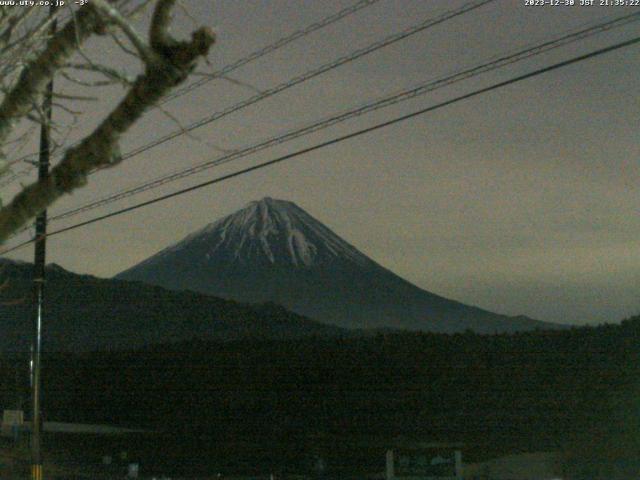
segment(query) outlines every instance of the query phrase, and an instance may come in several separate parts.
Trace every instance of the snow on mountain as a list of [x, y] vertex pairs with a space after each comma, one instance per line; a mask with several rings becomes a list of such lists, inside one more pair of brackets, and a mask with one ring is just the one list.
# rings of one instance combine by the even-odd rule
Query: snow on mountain
[[552, 325], [522, 317], [508, 317], [457, 302], [418, 288], [370, 259], [292, 202], [267, 197], [250, 203], [245, 208], [212, 223], [137, 265], [119, 274], [119, 279], [140, 281], [176, 290], [191, 290], [250, 303], [273, 302], [313, 319], [350, 328], [399, 328], [451, 332], [469, 329], [482, 332], [510, 331], [552, 327]]
[[371, 260], [311, 216], [292, 202], [266, 197], [259, 201], [253, 201], [241, 210], [208, 225], [148, 260], [151, 264], [186, 250], [196, 248], [203, 252], [202, 263], [209, 263], [221, 253], [228, 259], [239, 263], [265, 260], [272, 264], [289, 264], [301, 267], [308, 267], [340, 260], [345, 260], [363, 266], [372, 264]]

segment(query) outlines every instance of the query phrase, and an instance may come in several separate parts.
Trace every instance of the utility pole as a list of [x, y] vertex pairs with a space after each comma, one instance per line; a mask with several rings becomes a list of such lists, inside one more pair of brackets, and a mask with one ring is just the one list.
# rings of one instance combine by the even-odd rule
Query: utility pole
[[[42, 468], [41, 439], [42, 420], [41, 415], [41, 360], [42, 326], [44, 306], [47, 211], [43, 210], [36, 218], [35, 228], [34, 277], [33, 275], [35, 305], [31, 351], [31, 389], [32, 397], [31, 405], [32, 409], [31, 460], [31, 480], [42, 480], [43, 476]], [[46, 181], [49, 176], [50, 158], [50, 125], [52, 116], [53, 76], [45, 88], [42, 109], [44, 117], [40, 132], [40, 148], [38, 164], [38, 181]], [[56, 30], [56, 20], [51, 23], [50, 32], [53, 36]], [[52, 17], [55, 13], [54, 2], [51, 2], [49, 13]]]

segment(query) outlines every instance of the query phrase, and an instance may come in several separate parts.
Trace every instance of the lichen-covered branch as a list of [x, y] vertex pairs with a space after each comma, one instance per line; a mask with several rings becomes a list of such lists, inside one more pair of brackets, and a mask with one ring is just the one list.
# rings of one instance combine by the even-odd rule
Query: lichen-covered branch
[[24, 68], [13, 88], [7, 94], [0, 105], [0, 145], [6, 141], [16, 123], [31, 111], [34, 99], [40, 96], [54, 73], [58, 69], [74, 54], [78, 47], [78, 42], [82, 42], [101, 27], [103, 21], [94, 9], [87, 6], [82, 8], [78, 13], [76, 21], [67, 23], [64, 28], [51, 38], [43, 52]]
[[171, 12], [176, 0], [159, 0], [157, 4], [154, 12], [149, 34], [151, 46], [156, 50], [160, 50], [169, 45], [173, 41], [168, 32], [171, 19]]
[[207, 54], [215, 39], [213, 32], [206, 27], [193, 32], [191, 40], [185, 41], [177, 41], [168, 34], [168, 21], [173, 0], [158, 0], [154, 14], [150, 33], [153, 58], [146, 62], [144, 72], [138, 77], [121, 102], [102, 122], [94, 131], [77, 145], [69, 149], [57, 166], [53, 168], [48, 179], [37, 182], [27, 187], [20, 193], [4, 208], [0, 210], [0, 243], [4, 242], [11, 233], [17, 230], [63, 195], [85, 184], [87, 176], [92, 170], [113, 166], [120, 162], [119, 139], [137, 120], [163, 96], [186, 79], [193, 70], [198, 59]]
[[104, 0], [92, 0], [92, 5], [103, 15], [120, 28], [127, 37], [131, 43], [137, 50], [140, 56], [145, 62], [150, 63], [154, 61], [154, 52], [146, 43], [143, 39], [130, 24], [128, 20], [112, 5], [108, 2]]

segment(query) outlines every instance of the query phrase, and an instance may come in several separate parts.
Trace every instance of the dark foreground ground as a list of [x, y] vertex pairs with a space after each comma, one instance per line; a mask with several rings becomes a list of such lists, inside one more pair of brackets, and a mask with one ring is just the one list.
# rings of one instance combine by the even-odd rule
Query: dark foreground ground
[[[385, 450], [399, 443], [432, 442], [462, 442], [464, 461], [473, 464], [509, 455], [537, 452], [560, 452], [565, 480], [637, 480], [640, 465], [640, 316], [617, 325], [506, 335], [393, 333], [346, 339], [320, 337], [301, 340], [216, 342], [197, 340], [130, 351], [46, 354], [43, 359], [43, 403], [45, 420], [137, 427], [154, 433], [118, 436], [54, 435], [44, 439], [48, 461], [96, 476], [110, 469], [109, 475], [120, 475], [128, 463], [139, 462], [142, 475], [205, 478], [213, 474], [314, 474], [318, 458], [324, 459], [326, 478], [363, 478], [383, 472]], [[28, 396], [27, 358], [0, 357], [0, 392], [4, 405], [15, 405]], [[102, 461], [105, 455], [114, 459], [107, 469]]]
[[[304, 479], [347, 480], [384, 478], [386, 449], [396, 446], [422, 446], [426, 443], [404, 437], [394, 439], [355, 437], [334, 438], [322, 437], [297, 439], [298, 449], [292, 450], [291, 443], [278, 445], [265, 438], [249, 438], [233, 443], [220, 444], [215, 438], [206, 436], [188, 437], [156, 433], [111, 435], [63, 434], [47, 433], [44, 438], [44, 471], [48, 480], [104, 479], [111, 480], [127, 478], [128, 466], [133, 463], [139, 464], [141, 479], [246, 479]], [[490, 441], [455, 445], [462, 451], [465, 480], [556, 480], [635, 480], [640, 469], [640, 456], [634, 445], [622, 444], [593, 450], [594, 444], [589, 442], [576, 443], [574, 448], [559, 449], [547, 441], [531, 442], [516, 438], [495, 438]], [[28, 439], [24, 437], [17, 443], [9, 439], [0, 440], [0, 479], [29, 479], [29, 458]], [[317, 468], [320, 457], [325, 468]]]

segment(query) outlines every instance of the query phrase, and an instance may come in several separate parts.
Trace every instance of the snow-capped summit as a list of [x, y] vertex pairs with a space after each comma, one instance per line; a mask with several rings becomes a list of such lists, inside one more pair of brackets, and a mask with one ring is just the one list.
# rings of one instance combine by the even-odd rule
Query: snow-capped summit
[[364, 255], [294, 203], [268, 197], [250, 203], [242, 209], [208, 225], [139, 264], [116, 276], [124, 280], [136, 280], [178, 290], [192, 290], [252, 303], [273, 302], [317, 320], [352, 328], [388, 327], [451, 332], [469, 329], [484, 332], [524, 330], [548, 325], [524, 317], [510, 318], [450, 300], [423, 290], [404, 280]]
[[339, 260], [346, 260], [365, 266], [369, 259], [303, 210], [292, 202], [265, 197], [261, 200], [251, 202], [243, 209], [208, 225], [202, 229], [190, 235], [177, 244], [161, 252], [150, 260], [156, 261], [174, 255], [186, 249], [195, 249], [202, 254], [201, 262], [206, 263], [214, 262], [221, 257], [226, 260], [240, 263], [263, 262], [300, 267], [309, 267]]

